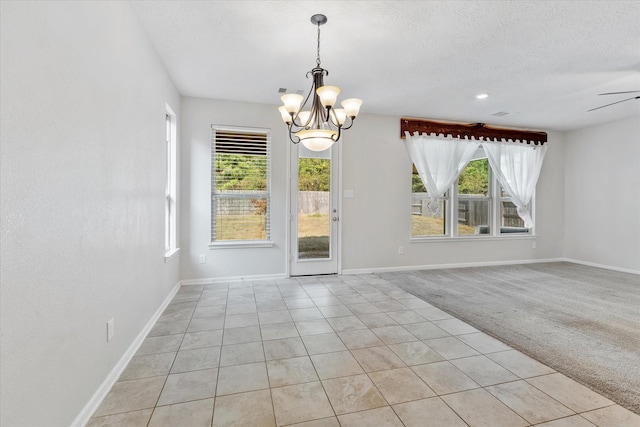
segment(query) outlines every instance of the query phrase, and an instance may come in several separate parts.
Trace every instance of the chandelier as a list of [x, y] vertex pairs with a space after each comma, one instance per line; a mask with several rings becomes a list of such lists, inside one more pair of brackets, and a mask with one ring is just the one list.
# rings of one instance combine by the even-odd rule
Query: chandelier
[[[340, 89], [335, 86], [324, 86], [323, 78], [329, 72], [321, 67], [320, 54], [320, 26], [327, 22], [327, 16], [320, 14], [311, 16], [311, 22], [317, 26], [317, 50], [316, 67], [307, 73], [307, 77], [312, 76], [313, 82], [311, 89], [306, 98], [298, 94], [286, 94], [280, 97], [284, 105], [279, 107], [282, 118], [288, 127], [289, 138], [295, 144], [301, 143], [311, 151], [324, 151], [340, 138], [342, 130], [346, 130], [352, 127], [353, 123], [359, 112], [362, 100], [354, 98], [348, 99], [341, 102], [342, 108], [334, 108]], [[308, 109], [305, 109], [312, 96]]]

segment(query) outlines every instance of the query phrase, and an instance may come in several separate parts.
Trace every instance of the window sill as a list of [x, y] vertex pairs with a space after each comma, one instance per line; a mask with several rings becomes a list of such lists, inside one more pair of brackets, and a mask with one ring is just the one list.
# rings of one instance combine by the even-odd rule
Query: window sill
[[414, 237], [410, 238], [410, 243], [418, 243], [441, 242], [459, 242], [482, 241], [502, 241], [525, 240], [535, 240], [538, 236], [529, 234], [525, 235], [512, 235], [494, 236], [483, 236], [481, 237], [477, 235], [450, 237], [443, 236], [433, 237]]
[[213, 250], [218, 249], [233, 249], [256, 248], [270, 248], [274, 246], [274, 243], [270, 241], [228, 241], [224, 242], [213, 242], [209, 244], [209, 249]]
[[175, 248], [165, 253], [164, 260], [165, 264], [179, 252], [180, 248]]

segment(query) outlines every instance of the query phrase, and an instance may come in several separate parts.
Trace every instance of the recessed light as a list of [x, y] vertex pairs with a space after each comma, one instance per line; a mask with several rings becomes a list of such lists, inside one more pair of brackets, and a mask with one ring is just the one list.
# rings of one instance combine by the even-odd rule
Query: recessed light
[[484, 99], [488, 98], [489, 95], [486, 93], [483, 93], [476, 95], [476, 98], [479, 99]]

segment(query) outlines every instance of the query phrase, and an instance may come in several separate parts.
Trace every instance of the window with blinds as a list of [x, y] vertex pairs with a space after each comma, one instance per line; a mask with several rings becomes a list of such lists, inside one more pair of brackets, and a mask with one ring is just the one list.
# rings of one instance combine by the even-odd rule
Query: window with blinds
[[219, 127], [212, 126], [212, 217], [211, 242], [256, 241], [270, 241], [270, 131], [265, 129]]

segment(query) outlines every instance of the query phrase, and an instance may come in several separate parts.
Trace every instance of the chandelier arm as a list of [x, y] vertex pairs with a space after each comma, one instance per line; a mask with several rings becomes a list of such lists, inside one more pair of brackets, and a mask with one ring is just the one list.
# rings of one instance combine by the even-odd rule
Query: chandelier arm
[[297, 113], [293, 115], [292, 116], [292, 126], [294, 126], [298, 128], [302, 128], [304, 126], [295, 121], [299, 118], [299, 117]]
[[344, 127], [343, 125], [342, 129], [344, 130], [347, 130], [351, 128], [353, 126], [355, 119], [355, 117], [349, 117], [350, 122], [349, 126]]
[[[316, 93], [316, 89], [323, 86], [323, 76], [328, 75], [328, 71], [318, 66], [307, 72], [306, 77], [308, 78], [310, 74], [313, 76], [313, 80], [311, 88], [299, 109], [297, 113], [293, 114], [292, 119], [294, 126], [301, 128], [310, 128], [314, 123], [315, 111], [318, 110], [317, 105], [318, 104], [322, 107], [318, 97]], [[313, 99], [309, 118], [305, 124], [301, 121], [296, 122], [299, 116], [299, 113], [303, 111], [313, 94]]]
[[310, 96], [313, 91], [313, 85], [310, 91], [304, 101], [300, 106], [297, 112], [293, 114], [292, 115], [292, 121], [295, 126], [300, 128], [304, 128], [305, 124], [300, 121], [299, 120], [299, 125], [296, 121], [299, 117], [300, 112], [302, 112], [308, 101]]
[[336, 142], [340, 139], [342, 131], [342, 127], [340, 126], [338, 126], [337, 129], [337, 135], [335, 139], [334, 138], [334, 142]]
[[300, 142], [300, 138], [296, 136], [296, 139], [292, 138], [296, 135], [295, 134], [292, 129], [292, 125], [290, 124], [288, 127], [288, 133], [290, 141], [294, 144], [298, 144]]
[[311, 119], [309, 128], [322, 129], [321, 123], [324, 121], [323, 116], [323, 107], [316, 102], [314, 105], [312, 110], [313, 112], [311, 116], [312, 117]]
[[315, 96], [314, 99], [314, 103], [312, 111], [312, 118], [316, 118], [310, 123], [317, 129], [322, 129], [322, 125], [326, 120], [325, 114], [325, 109], [322, 105], [320, 101], [319, 97]]
[[335, 126], [338, 130], [339, 132], [342, 127], [342, 126], [339, 121], [338, 117], [335, 111], [335, 108], [327, 107], [328, 117], [328, 123], [331, 125]]
[[290, 132], [294, 126], [299, 128], [300, 126], [296, 123], [295, 119], [298, 117], [298, 113], [289, 113], [290, 115], [291, 121], [286, 123]]
[[[317, 123], [318, 119], [317, 118], [318, 114], [317, 109], [317, 96], [314, 96], [313, 100], [310, 103], [309, 116], [307, 120], [303, 125], [303, 129], [310, 129], [314, 127]], [[312, 86], [310, 94], [314, 92], [315, 86]]]
[[333, 120], [330, 120], [329, 123], [333, 124], [338, 130], [343, 129], [342, 125], [340, 124], [340, 120], [338, 119], [338, 115], [335, 108], [332, 108], [331, 110], [330, 119], [333, 118]]
[[290, 127], [289, 132], [290, 134], [294, 134], [305, 128], [299, 127], [301, 126], [294, 125], [295, 127], [296, 128]]
[[[312, 86], [303, 103], [301, 104], [300, 111], [302, 111], [304, 106], [306, 105], [309, 99], [312, 95], [313, 92], [314, 94], [314, 82], [312, 82]], [[311, 73], [311, 71], [309, 71], [306, 76], [308, 78], [309, 73]]]
[[[319, 67], [317, 67], [310, 71], [313, 73], [313, 85], [311, 91], [313, 94], [312, 118], [311, 123], [315, 125], [317, 129], [321, 129], [321, 119], [323, 123], [326, 120], [324, 110], [324, 106], [323, 106], [317, 93], [317, 89], [324, 86], [323, 77], [327, 74], [326, 70]], [[312, 120], [315, 116], [318, 120]]]

